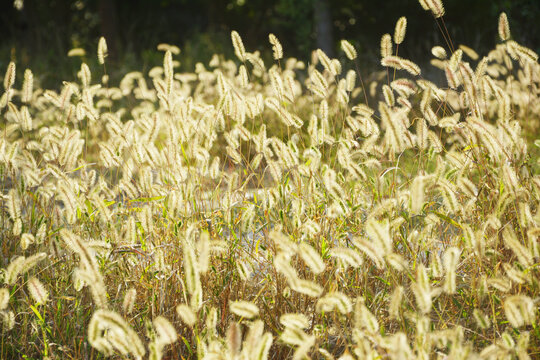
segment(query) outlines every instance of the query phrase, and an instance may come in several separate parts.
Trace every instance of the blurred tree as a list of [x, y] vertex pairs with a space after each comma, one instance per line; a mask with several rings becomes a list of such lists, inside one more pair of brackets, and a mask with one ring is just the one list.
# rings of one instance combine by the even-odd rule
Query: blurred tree
[[100, 23], [100, 27], [101, 35], [104, 36], [107, 41], [108, 49], [108, 61], [112, 61], [116, 60], [117, 54], [118, 29], [117, 27], [118, 19], [116, 7], [116, 2], [109, 0], [99, 0], [97, 6], [99, 15]]
[[334, 50], [333, 27], [332, 16], [329, 5], [328, 0], [313, 0], [314, 13], [315, 31], [317, 42], [316, 40], [317, 47], [323, 50], [326, 54], [330, 56], [334, 56]]

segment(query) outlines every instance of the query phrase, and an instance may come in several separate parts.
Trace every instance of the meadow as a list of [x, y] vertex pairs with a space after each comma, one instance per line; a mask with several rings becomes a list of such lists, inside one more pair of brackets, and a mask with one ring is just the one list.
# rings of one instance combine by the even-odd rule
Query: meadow
[[[58, 89], [41, 89], [30, 69], [19, 69], [13, 61], [6, 69], [0, 101], [0, 358], [5, 359], [354, 359], [530, 359], [540, 358], [540, 206], [539, 141], [540, 113], [540, 70], [537, 53], [513, 40], [505, 13], [492, 24], [500, 43], [483, 57], [467, 46], [452, 42], [444, 23], [444, 7], [440, 0], [419, 0], [440, 27], [445, 43], [433, 45], [429, 71], [440, 71], [445, 81], [438, 84], [423, 77], [424, 69], [398, 54], [406, 44], [407, 19], [403, 17], [381, 39], [380, 70], [367, 75], [359, 65], [355, 48], [344, 39], [339, 60], [317, 49], [309, 60], [286, 58], [279, 39], [270, 33], [267, 46], [272, 49], [273, 62], [264, 61], [259, 52], [246, 49], [238, 32], [231, 32], [234, 60], [216, 54], [208, 63], [198, 63], [193, 73], [182, 72], [180, 48], [162, 43], [163, 64], [146, 72], [128, 72], [118, 84], [109, 83], [106, 40], [101, 38], [97, 47], [98, 68], [82, 62], [77, 77], [59, 84]], [[87, 53], [78, 47], [67, 55], [77, 58]]]

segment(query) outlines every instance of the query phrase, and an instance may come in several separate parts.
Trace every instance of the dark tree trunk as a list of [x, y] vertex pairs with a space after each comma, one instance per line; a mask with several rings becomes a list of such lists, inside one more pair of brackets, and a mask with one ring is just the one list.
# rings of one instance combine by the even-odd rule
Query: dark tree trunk
[[118, 20], [116, 8], [116, 2], [113, 0], [98, 0], [98, 11], [100, 19], [100, 27], [101, 35], [106, 39], [108, 50], [108, 59], [106, 60], [113, 61], [116, 59], [118, 54], [117, 50], [118, 32], [118, 28], [117, 24]]
[[314, 0], [313, 4], [314, 8], [314, 19], [316, 38], [316, 43], [317, 47], [323, 50], [330, 57], [334, 56], [334, 46], [332, 17], [328, 0]]

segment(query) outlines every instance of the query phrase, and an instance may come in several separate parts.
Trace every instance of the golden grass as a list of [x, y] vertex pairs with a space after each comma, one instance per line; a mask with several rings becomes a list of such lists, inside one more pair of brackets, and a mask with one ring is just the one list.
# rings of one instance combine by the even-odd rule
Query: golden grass
[[163, 67], [127, 74], [117, 86], [109, 84], [106, 68], [107, 44], [102, 37], [98, 47], [99, 70], [82, 63], [77, 81], [64, 82], [60, 91], [40, 89], [29, 69], [18, 83], [14, 62], [7, 67], [0, 105], [2, 120], [0, 140], [1, 228], [0, 358], [78, 359], [111, 356], [118, 358], [277, 359], [535, 358], [540, 356], [540, 330], [536, 316], [540, 298], [540, 179], [537, 156], [529, 148], [537, 133], [540, 117], [540, 69], [536, 53], [511, 40], [506, 14], [498, 20], [502, 42], [484, 58], [465, 46], [454, 47], [444, 26], [442, 2], [427, 0], [420, 3], [434, 14], [447, 44], [434, 44], [432, 64], [443, 71], [448, 83], [438, 85], [423, 78], [421, 68], [398, 54], [398, 44], [403, 47], [407, 19], [398, 20], [394, 37], [383, 36], [381, 63], [388, 68], [364, 84], [353, 47], [347, 40], [341, 43], [349, 62], [331, 58], [318, 49], [309, 63], [286, 57], [276, 36], [269, 36], [275, 64], [265, 64], [258, 53], [245, 50], [239, 33], [231, 33], [237, 61], [216, 56], [207, 64], [198, 64], [194, 73], [178, 73], [178, 47], [162, 43], [157, 48], [165, 52]]

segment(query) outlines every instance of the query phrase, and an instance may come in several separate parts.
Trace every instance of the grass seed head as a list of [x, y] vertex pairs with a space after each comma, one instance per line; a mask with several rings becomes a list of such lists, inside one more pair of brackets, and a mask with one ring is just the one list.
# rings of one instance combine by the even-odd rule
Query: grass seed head
[[499, 17], [498, 26], [498, 31], [500, 39], [503, 41], [509, 40], [511, 35], [510, 32], [509, 24], [508, 19], [506, 13], [502, 12]]
[[398, 19], [398, 20], [395, 27], [394, 38], [394, 43], [398, 45], [402, 43], [405, 37], [407, 24], [407, 21], [406, 17], [402, 17]]

